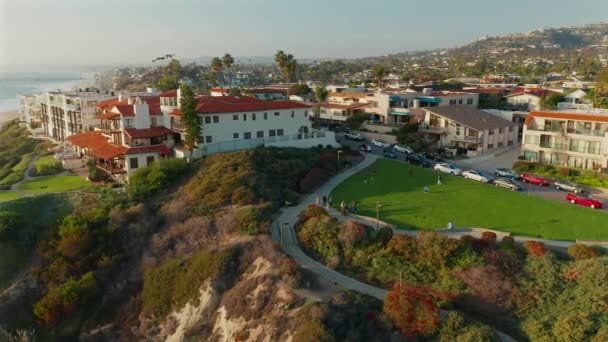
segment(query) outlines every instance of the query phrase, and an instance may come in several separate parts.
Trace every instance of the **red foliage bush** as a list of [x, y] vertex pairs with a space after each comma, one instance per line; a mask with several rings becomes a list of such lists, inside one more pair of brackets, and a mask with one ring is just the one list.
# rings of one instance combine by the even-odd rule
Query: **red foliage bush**
[[495, 266], [501, 271], [506, 274], [514, 274], [520, 270], [519, 261], [517, 255], [514, 251], [504, 250], [492, 250], [485, 250], [482, 255], [486, 260], [488, 264]]
[[482, 301], [496, 305], [500, 307], [504, 307], [508, 304], [514, 289], [512, 284], [500, 271], [495, 265], [486, 265], [484, 266], [473, 267], [469, 268], [456, 270], [456, 275], [466, 283], [468, 287], [474, 290], [476, 294]]
[[425, 336], [430, 336], [434, 334], [439, 325], [439, 310], [432, 298], [427, 292], [422, 289], [415, 287], [403, 285], [396, 283], [385, 299], [383, 309], [384, 312], [389, 318], [400, 333], [406, 336], [414, 336], [418, 335]]
[[331, 153], [326, 153], [320, 156], [319, 159], [319, 166], [323, 169], [333, 172], [336, 170], [337, 166], [337, 153], [329, 152]]
[[577, 261], [591, 258], [599, 256], [601, 254], [597, 250], [589, 246], [581, 244], [573, 244], [568, 247], [567, 252], [569, 256], [573, 259]]
[[331, 176], [330, 172], [319, 167], [314, 167], [300, 180], [299, 184], [299, 188], [301, 192], [310, 192], [320, 185], [325, 181]]
[[340, 239], [342, 243], [351, 248], [362, 242], [366, 240], [367, 236], [367, 232], [368, 228], [364, 225], [355, 221], [349, 220], [344, 224], [340, 235]]
[[392, 237], [387, 246], [388, 251], [394, 252], [404, 257], [406, 260], [413, 261], [416, 259], [417, 251], [417, 241], [412, 237], [408, 235], [404, 234], [397, 234]]
[[526, 241], [524, 244], [524, 248], [527, 252], [529, 255], [536, 256], [541, 256], [545, 254], [546, 250], [544, 244], [544, 243], [536, 241]]
[[481, 239], [494, 242], [496, 241], [497, 237], [496, 233], [488, 231], [484, 231], [482, 234]]
[[309, 204], [306, 208], [304, 212], [304, 216], [309, 218], [313, 217], [328, 216], [328, 215], [327, 211], [323, 208], [314, 204]]

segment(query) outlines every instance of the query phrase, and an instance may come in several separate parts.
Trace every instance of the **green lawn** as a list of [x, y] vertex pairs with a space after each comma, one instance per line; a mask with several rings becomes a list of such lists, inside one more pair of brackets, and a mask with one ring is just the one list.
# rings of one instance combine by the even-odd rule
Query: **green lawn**
[[52, 155], [48, 155], [46, 156], [40, 157], [39, 159], [34, 162], [34, 167], [35, 167], [39, 165], [51, 163], [55, 162], [58, 160]]
[[9, 201], [20, 197], [20, 196], [17, 192], [9, 191], [0, 191], [0, 202]]
[[48, 176], [38, 177], [31, 180], [25, 181], [19, 185], [19, 189], [25, 192], [37, 193], [60, 192], [78, 190], [92, 185], [89, 182], [77, 175], [62, 175], [60, 176]]
[[[564, 202], [559, 202], [491, 186], [441, 173], [442, 185], [436, 186], [437, 174], [434, 170], [421, 168], [382, 158], [370, 167], [376, 170], [373, 183], [364, 181], [370, 178], [370, 172], [366, 169], [351, 177], [337, 187], [332, 193], [333, 202], [335, 206], [343, 200], [349, 203], [353, 200], [359, 202], [359, 214], [376, 217], [375, 203], [381, 200], [384, 204], [381, 210], [381, 219], [395, 224], [402, 229], [433, 229], [446, 227], [450, 219], [459, 227], [476, 227], [508, 231], [516, 235], [537, 236], [549, 239], [568, 240], [583, 239], [608, 240], [608, 212], [577, 206]], [[424, 186], [430, 186], [430, 193], [423, 193]], [[409, 176], [408, 168], [413, 169], [413, 176]]]

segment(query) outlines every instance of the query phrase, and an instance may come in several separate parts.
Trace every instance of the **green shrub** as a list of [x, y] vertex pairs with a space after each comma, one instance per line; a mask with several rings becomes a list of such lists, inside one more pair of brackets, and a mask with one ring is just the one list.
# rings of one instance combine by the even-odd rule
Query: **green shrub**
[[235, 255], [233, 250], [229, 249], [216, 253], [205, 251], [200, 252], [183, 259], [173, 259], [158, 267], [145, 273], [141, 297], [142, 301], [143, 311], [153, 315], [156, 319], [161, 320], [173, 310], [183, 307], [188, 302], [198, 305], [199, 290], [204, 281], [217, 276], [227, 270]]
[[242, 234], [249, 235], [255, 235], [261, 232], [264, 228], [269, 226], [269, 222], [271, 209], [271, 203], [266, 203], [262, 205], [244, 208], [239, 210], [237, 214], [237, 219], [238, 225]]
[[575, 260], [582, 260], [591, 258], [599, 256], [601, 254], [597, 250], [589, 246], [581, 244], [572, 244], [567, 248], [567, 252], [570, 257]]
[[5, 240], [11, 239], [14, 235], [17, 228], [23, 224], [22, 218], [16, 212], [10, 211], [0, 211], [0, 241]]
[[62, 163], [58, 160], [51, 156], [46, 156], [38, 160], [34, 163], [33, 174], [35, 176], [40, 176], [51, 175], [56, 174], [63, 171]]
[[130, 178], [127, 188], [127, 192], [130, 198], [134, 200], [141, 200], [153, 194], [158, 191], [165, 189], [171, 184], [178, 180], [187, 172], [189, 168], [186, 160], [182, 158], [167, 158], [158, 160], [147, 167], [138, 169]]

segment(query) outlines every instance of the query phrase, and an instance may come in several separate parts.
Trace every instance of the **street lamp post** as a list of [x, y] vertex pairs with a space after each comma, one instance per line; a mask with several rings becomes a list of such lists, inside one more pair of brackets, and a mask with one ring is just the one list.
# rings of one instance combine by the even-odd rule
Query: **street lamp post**
[[337, 150], [337, 159], [336, 172], [339, 172], [340, 166], [340, 154], [344, 151], [340, 150]]
[[379, 229], [379, 225], [380, 209], [383, 205], [383, 203], [379, 201], [376, 204], [377, 217], [375, 218], [377, 219], [376, 224], [377, 222], [376, 227], [378, 231]]

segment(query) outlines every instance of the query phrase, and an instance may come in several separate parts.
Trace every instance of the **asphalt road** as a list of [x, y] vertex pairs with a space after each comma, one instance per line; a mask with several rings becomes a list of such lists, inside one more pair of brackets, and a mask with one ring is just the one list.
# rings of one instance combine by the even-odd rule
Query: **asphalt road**
[[[496, 167], [509, 167], [515, 162], [516, 156], [512, 153], [508, 153], [504, 156], [480, 158], [478, 162], [476, 158], [457, 161], [448, 161], [465, 171], [473, 168], [493, 175]], [[524, 183], [520, 181], [516, 181], [521, 187], [523, 193], [562, 202], [566, 202], [567, 191], [557, 190], [552, 186], [541, 186]], [[371, 145], [372, 151], [370, 153], [382, 156], [384, 149], [370, 144], [369, 141], [354, 141], [345, 139], [341, 133], [337, 133], [336, 137], [343, 146], [349, 146], [353, 149], [358, 149], [363, 144]], [[600, 210], [608, 210], [608, 196], [601, 192], [593, 188], [586, 188], [587, 192], [591, 193], [592, 197], [603, 201], [606, 205]], [[406, 154], [398, 152], [394, 152], [397, 156], [396, 160], [405, 162], [405, 158]], [[435, 162], [428, 160], [433, 165]]]

